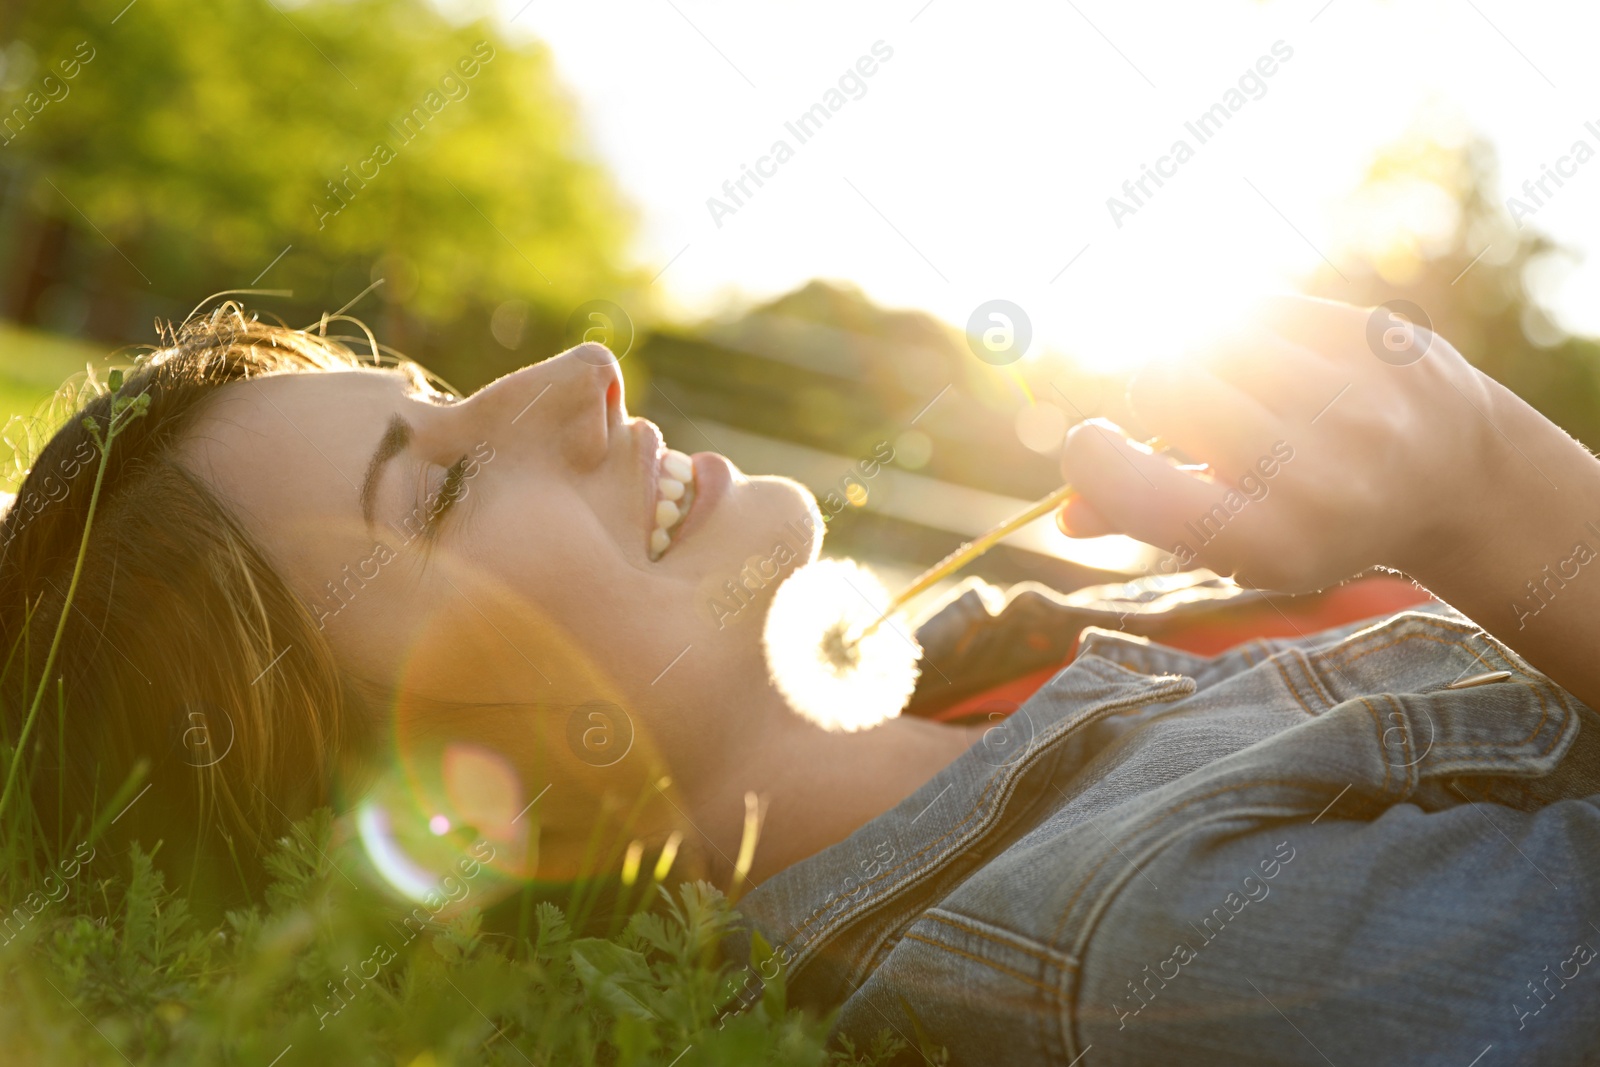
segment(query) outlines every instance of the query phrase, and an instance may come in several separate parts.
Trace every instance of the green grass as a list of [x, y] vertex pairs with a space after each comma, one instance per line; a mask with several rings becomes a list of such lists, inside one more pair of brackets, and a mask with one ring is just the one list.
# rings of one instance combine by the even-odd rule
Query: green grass
[[[111, 346], [63, 337], [0, 321], [0, 427], [8, 427], [7, 439], [21, 445], [12, 418], [26, 420], [35, 435], [46, 431], [47, 426], [34, 424], [42, 408], [70, 377], [83, 374], [87, 365], [93, 364], [102, 377], [110, 365]], [[10, 449], [0, 446], [0, 490], [14, 493], [20, 468], [11, 463]]]
[[562, 908], [542, 901], [522, 937], [489, 928], [475, 909], [443, 921], [407, 921], [406, 905], [349, 884], [330, 869], [330, 854], [331, 819], [324, 810], [281, 841], [270, 863], [277, 878], [264, 904], [230, 913], [225, 923], [209, 928], [196, 923], [182, 898], [168, 891], [145, 853], [116, 858], [93, 850], [59, 903], [49, 904], [0, 950], [5, 994], [0, 1000], [0, 1034], [7, 1064], [297, 1065], [649, 1065], [679, 1067], [770, 1065], [887, 1065], [910, 1051], [885, 1031], [870, 1050], [824, 1047], [828, 1020], [786, 1007], [781, 976], [743, 1013], [718, 1018], [733, 982], [715, 946], [734, 913], [711, 886], [687, 883], [671, 896], [659, 888], [611, 937], [578, 937]]

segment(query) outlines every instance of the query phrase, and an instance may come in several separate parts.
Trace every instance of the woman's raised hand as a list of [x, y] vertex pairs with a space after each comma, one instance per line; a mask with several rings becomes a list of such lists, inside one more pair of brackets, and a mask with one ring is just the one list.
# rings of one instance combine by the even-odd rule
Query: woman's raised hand
[[1132, 441], [1114, 423], [1090, 419], [1069, 432], [1062, 456], [1062, 475], [1079, 491], [1057, 518], [1068, 535], [1126, 534], [1251, 585], [1293, 592], [1320, 588], [1378, 564], [1409, 571], [1435, 554], [1452, 551], [1469, 526], [1471, 509], [1505, 468], [1506, 443], [1495, 431], [1496, 410], [1508, 393], [1472, 366], [1445, 340], [1385, 307], [1370, 309], [1301, 297], [1276, 297], [1262, 304], [1247, 326], [1190, 359], [1146, 366], [1129, 386], [1129, 402], [1144, 427], [1196, 462], [1187, 468]]

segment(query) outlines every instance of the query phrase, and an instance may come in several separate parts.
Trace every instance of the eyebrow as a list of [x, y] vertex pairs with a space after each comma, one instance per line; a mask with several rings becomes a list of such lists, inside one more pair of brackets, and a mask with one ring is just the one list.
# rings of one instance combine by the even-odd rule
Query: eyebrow
[[361, 513], [369, 531], [373, 524], [377, 490], [386, 464], [405, 449], [412, 440], [413, 428], [400, 415], [393, 415], [388, 423], [385, 431], [368, 463], [359, 494]]

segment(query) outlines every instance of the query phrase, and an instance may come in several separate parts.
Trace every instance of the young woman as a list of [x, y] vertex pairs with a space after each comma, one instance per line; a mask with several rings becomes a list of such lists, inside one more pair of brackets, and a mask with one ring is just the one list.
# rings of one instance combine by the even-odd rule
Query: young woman
[[[967, 1063], [1469, 1062], [1489, 1044], [1543, 1062], [1580, 1062], [1600, 1012], [1599, 941], [1600, 756], [1599, 664], [1588, 648], [1600, 587], [1583, 572], [1600, 546], [1600, 463], [1426, 330], [1397, 348], [1368, 345], [1368, 310], [1288, 299], [1263, 311], [1262, 328], [1195, 363], [1143, 374], [1131, 394], [1142, 420], [1208, 469], [1177, 466], [1095, 421], [1074, 428], [1062, 472], [1082, 492], [1060, 519], [1071, 534], [1127, 533], [1253, 585], [1308, 591], [1380, 564], [1405, 571], [1453, 605], [1202, 658], [1092, 630], [1072, 663], [999, 728], [957, 727], [906, 716], [854, 735], [819, 731], [786, 708], [764, 669], [758, 610], [729, 625], [707, 607], [750, 558], [794, 542], [786, 572], [819, 550], [815, 501], [792, 481], [744, 476], [719, 455], [671, 452], [653, 425], [629, 416], [615, 358], [587, 344], [459, 398], [442, 395], [415, 368], [375, 368], [312, 335], [260, 325], [230, 306], [187, 326], [121, 388], [151, 404], [112, 445], [84, 573], [65, 628], [66, 781], [43, 759], [31, 781], [41, 819], [93, 806], [144, 760], [151, 789], [118, 819], [116, 833], [167, 845], [214, 890], [289, 820], [332, 798], [347, 806], [399, 773], [432, 815], [497, 842], [517, 872], [558, 879], [583, 873], [597, 825], [613, 822], [655, 847], [678, 841], [710, 877], [747, 889], [740, 908], [764, 940], [729, 1011], [782, 971], [793, 996], [842, 1007], [840, 1031], [923, 1033]], [[38, 455], [19, 497], [49, 502], [6, 515], [0, 577], [6, 639], [55, 632], [96, 472], [76, 417]], [[226, 723], [227, 753], [198, 760], [189, 730]], [[753, 855], [744, 830], [752, 813], [762, 820]], [[54, 745], [53, 705], [35, 730]], [[109, 397], [85, 409], [104, 422]]]

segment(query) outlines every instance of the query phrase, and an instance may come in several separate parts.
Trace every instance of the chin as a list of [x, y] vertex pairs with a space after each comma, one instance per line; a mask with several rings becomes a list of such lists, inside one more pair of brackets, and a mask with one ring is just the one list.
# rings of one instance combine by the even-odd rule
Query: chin
[[802, 484], [789, 478], [780, 476], [771, 476], [760, 479], [774, 483], [774, 487], [781, 490], [788, 499], [777, 502], [774, 507], [774, 514], [784, 516], [791, 530], [809, 531], [804, 551], [796, 553], [801, 557], [797, 565], [814, 561], [820, 554], [826, 528], [823, 516], [814, 494]]
[[742, 503], [741, 532], [733, 536], [738, 547], [724, 572], [709, 573], [701, 580], [698, 601], [716, 631], [733, 626], [747, 626], [759, 634], [759, 621], [778, 586], [796, 569], [818, 558], [824, 534], [822, 515], [813, 494], [801, 484], [784, 477], [764, 476], [750, 479]]

